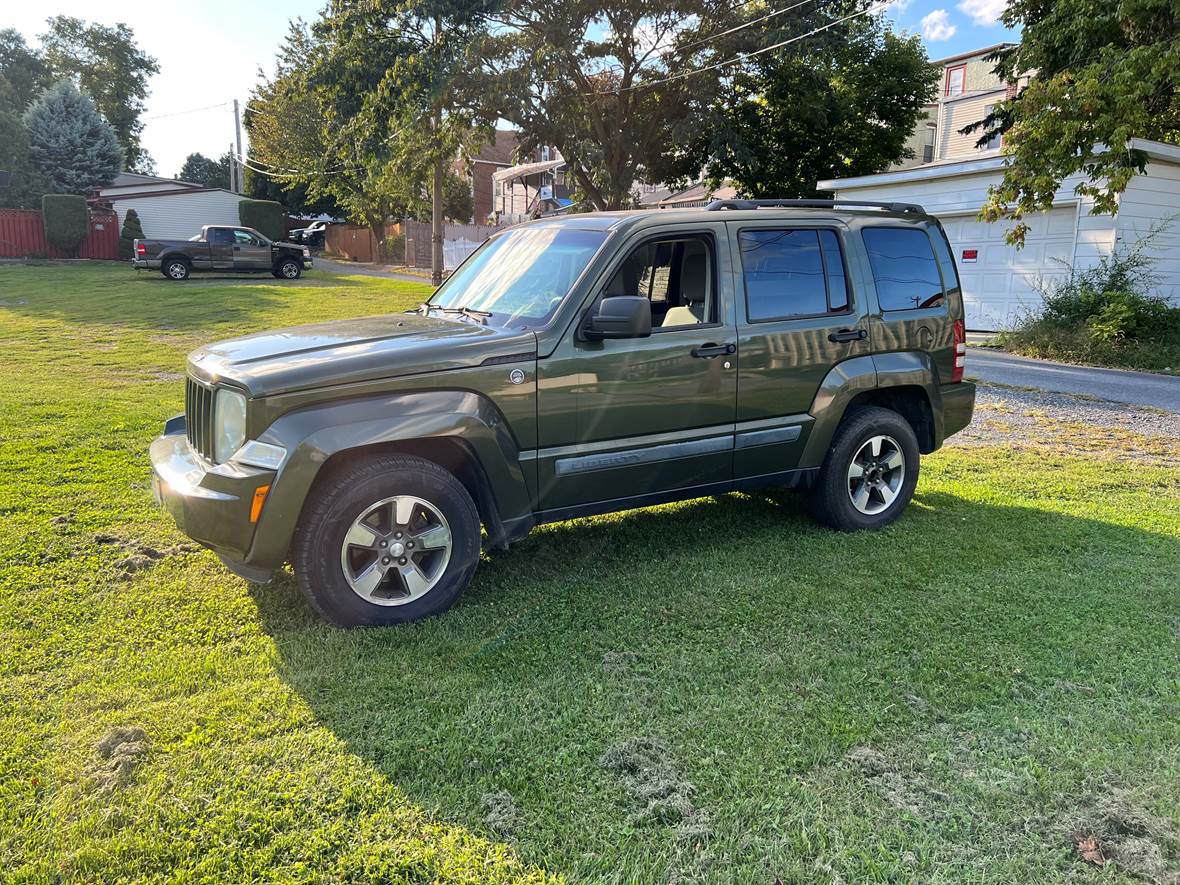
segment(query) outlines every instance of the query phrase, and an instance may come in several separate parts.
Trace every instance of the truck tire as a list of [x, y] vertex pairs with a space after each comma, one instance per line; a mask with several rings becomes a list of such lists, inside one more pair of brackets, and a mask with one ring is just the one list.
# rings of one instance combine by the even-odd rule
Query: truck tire
[[191, 267], [188, 261], [180, 257], [170, 257], [165, 259], [161, 263], [161, 273], [168, 279], [175, 281], [182, 281], [187, 279], [191, 273]]
[[879, 407], [857, 407], [845, 416], [833, 437], [816, 483], [810, 494], [810, 510], [817, 520], [834, 529], [847, 532], [880, 528], [897, 520], [914, 494], [919, 474], [919, 450], [915, 434], [909, 422], [898, 413]]
[[300, 278], [302, 270], [302, 263], [293, 258], [288, 257], [281, 260], [275, 265], [274, 274], [277, 278], [293, 280]]
[[391, 625], [416, 621], [442, 612], [454, 604], [471, 579], [479, 560], [481, 541], [479, 514], [465, 487], [449, 472], [426, 459], [404, 455], [381, 455], [350, 464], [317, 484], [303, 510], [292, 547], [292, 560], [300, 588], [314, 610], [331, 623], [343, 627]]

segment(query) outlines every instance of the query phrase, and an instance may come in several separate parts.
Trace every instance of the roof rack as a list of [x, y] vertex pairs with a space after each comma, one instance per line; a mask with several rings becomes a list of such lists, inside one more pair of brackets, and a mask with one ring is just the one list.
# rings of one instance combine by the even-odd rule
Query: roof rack
[[728, 210], [745, 210], [778, 207], [813, 208], [834, 208], [842, 206], [876, 208], [892, 212], [925, 214], [924, 208], [918, 204], [895, 202], [881, 202], [834, 199], [735, 199], [731, 200], [713, 200], [703, 208], [709, 211]]

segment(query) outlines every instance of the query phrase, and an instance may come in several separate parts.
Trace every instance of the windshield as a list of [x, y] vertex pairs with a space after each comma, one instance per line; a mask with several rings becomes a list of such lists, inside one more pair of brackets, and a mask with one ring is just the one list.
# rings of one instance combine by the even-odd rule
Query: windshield
[[542, 323], [549, 319], [605, 239], [605, 232], [552, 226], [522, 228], [502, 234], [487, 241], [439, 288], [429, 302], [429, 308], [472, 311], [487, 314], [488, 323], [500, 326], [519, 321]]

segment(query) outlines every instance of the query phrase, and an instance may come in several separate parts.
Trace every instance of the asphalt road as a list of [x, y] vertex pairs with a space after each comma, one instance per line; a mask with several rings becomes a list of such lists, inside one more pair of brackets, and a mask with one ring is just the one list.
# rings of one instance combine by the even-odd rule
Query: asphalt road
[[1109, 369], [1085, 367], [1025, 358], [984, 348], [968, 347], [966, 376], [971, 379], [1070, 394], [1081, 394], [1119, 402], [1162, 409], [1180, 413], [1180, 377]]

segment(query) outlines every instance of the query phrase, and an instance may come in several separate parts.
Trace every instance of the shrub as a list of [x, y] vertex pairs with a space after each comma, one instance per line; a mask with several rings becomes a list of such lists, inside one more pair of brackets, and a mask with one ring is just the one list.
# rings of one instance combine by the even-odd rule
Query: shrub
[[86, 237], [88, 230], [88, 212], [85, 198], [77, 195], [59, 194], [50, 194], [42, 197], [42, 210], [43, 222], [47, 239], [54, 245], [71, 256], [76, 255], [78, 248]]
[[124, 219], [120, 235], [118, 252], [120, 259], [129, 259], [133, 257], [133, 241], [137, 238], [141, 239], [145, 236], [136, 210], [129, 208]]
[[1180, 367], [1180, 308], [1171, 307], [1164, 301], [1146, 293], [1156, 283], [1155, 258], [1148, 254], [1149, 247], [1162, 228], [1156, 228], [1128, 249], [1119, 249], [1092, 268], [1072, 271], [1065, 281], [1052, 285], [1042, 282], [1036, 286], [1044, 301], [1041, 311], [1027, 315], [1013, 328], [1000, 334], [997, 343], [1011, 350], [1029, 355], [1086, 363], [1158, 370]]
[[280, 203], [274, 201], [260, 200], [242, 200], [239, 204], [239, 218], [242, 225], [256, 230], [273, 241], [280, 241], [286, 238], [286, 224], [285, 213]]

